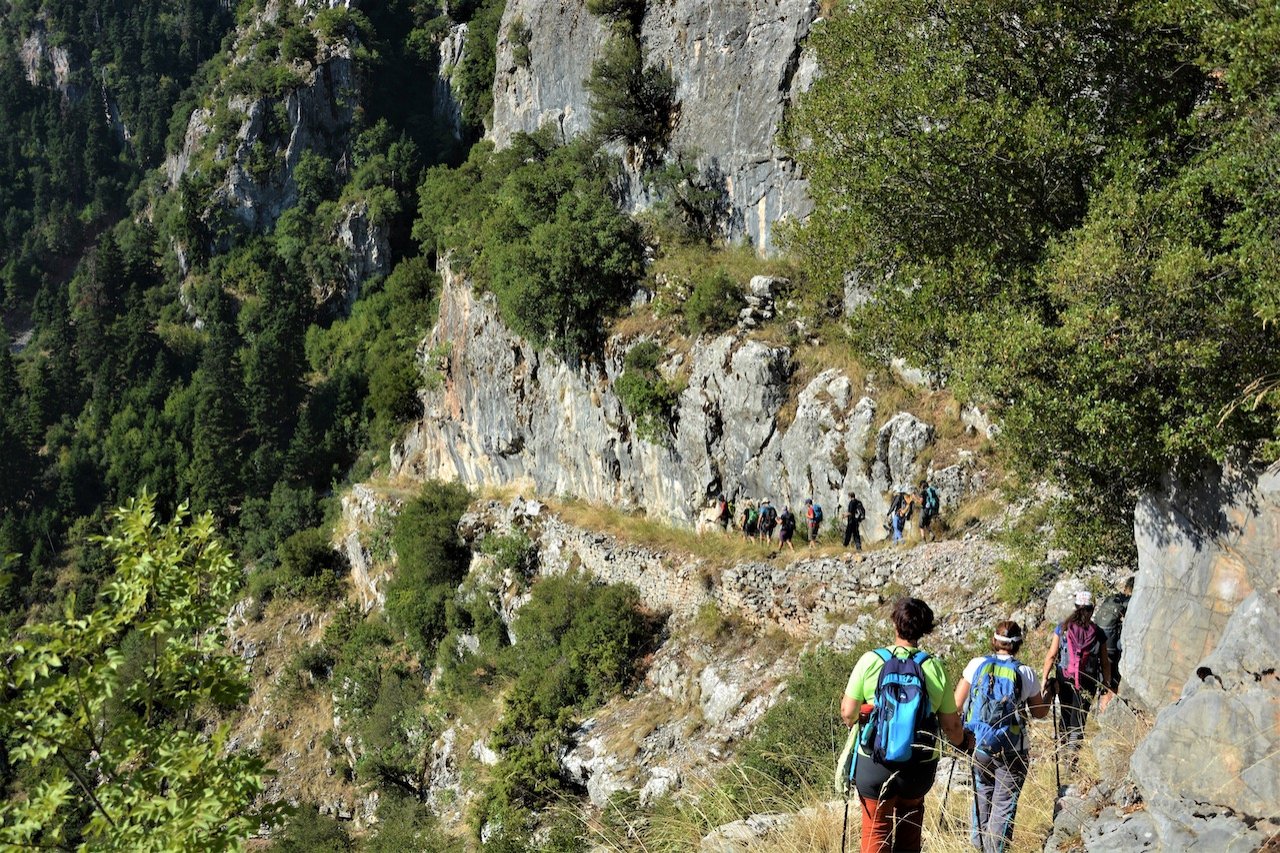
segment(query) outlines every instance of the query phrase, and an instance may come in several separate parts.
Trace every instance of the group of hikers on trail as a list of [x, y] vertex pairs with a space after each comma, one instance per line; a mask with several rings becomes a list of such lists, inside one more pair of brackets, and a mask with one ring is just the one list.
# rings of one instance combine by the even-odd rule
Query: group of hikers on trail
[[926, 480], [921, 480], [918, 493], [899, 491], [894, 494], [890, 502], [886, 527], [892, 535], [892, 539], [895, 544], [901, 543], [906, 535], [908, 523], [912, 517], [916, 506], [921, 508], [919, 527], [922, 540], [937, 540], [936, 528], [932, 525], [940, 511], [940, 501], [938, 493]]
[[[784, 506], [781, 514], [774, 508], [769, 498], [764, 498], [758, 506], [751, 500], [746, 500], [737, 519], [738, 528], [746, 539], [767, 542], [772, 540], [776, 530], [779, 550], [785, 546], [794, 550], [793, 538], [797, 527], [797, 518], [789, 506]], [[822, 507], [810, 498], [805, 500], [804, 509], [809, 545], [813, 548], [824, 516]], [[734, 521], [734, 503], [725, 499], [724, 494], [717, 497], [715, 521], [726, 531]]]
[[[786, 546], [794, 550], [793, 539], [798, 521], [790, 506], [784, 506], [780, 514], [767, 497], [758, 506], [748, 498], [735, 519], [735, 504], [721, 493], [715, 503], [714, 521], [726, 530], [735, 522], [745, 539], [767, 542], [772, 540], [776, 531], [779, 551]], [[936, 539], [936, 529], [932, 526], [940, 508], [939, 494], [926, 480], [922, 480], [918, 494], [898, 490], [891, 497], [885, 523], [886, 529], [892, 532], [894, 544], [903, 541], [907, 524], [918, 505], [921, 509], [920, 528], [922, 539]], [[847, 548], [851, 542], [859, 552], [863, 547], [860, 527], [866, 516], [865, 507], [855, 494], [850, 493], [842, 512], [845, 522], [843, 546]], [[804, 503], [804, 517], [808, 534], [809, 547], [813, 547], [819, 535], [824, 516], [822, 506], [809, 497]]]
[[[1075, 593], [1075, 610], [1055, 628], [1040, 675], [1017, 657], [1025, 638], [1018, 623], [1006, 619], [993, 626], [989, 654], [970, 659], [957, 683], [950, 685], [942, 661], [919, 648], [920, 640], [934, 630], [934, 613], [927, 603], [914, 597], [897, 600], [891, 616], [895, 632], [894, 644], [865, 653], [855, 664], [841, 698], [840, 715], [851, 732], [837, 769], [837, 782], [846, 797], [846, 829], [850, 793], [856, 790], [861, 803], [861, 853], [921, 850], [925, 796], [934, 784], [942, 751], [941, 739], [971, 758], [974, 799], [969, 837], [974, 848], [988, 853], [1003, 853], [1011, 842], [1019, 796], [1030, 767], [1028, 720], [1048, 717], [1055, 697], [1060, 710], [1055, 719], [1055, 769], [1058, 748], [1063, 748], [1073, 769], [1093, 698], [1101, 691], [1107, 698], [1117, 685], [1108, 646], [1119, 641], [1093, 621], [1095, 611], [1089, 591]], [[1121, 618], [1131, 585], [1125, 591], [1118, 611]]]

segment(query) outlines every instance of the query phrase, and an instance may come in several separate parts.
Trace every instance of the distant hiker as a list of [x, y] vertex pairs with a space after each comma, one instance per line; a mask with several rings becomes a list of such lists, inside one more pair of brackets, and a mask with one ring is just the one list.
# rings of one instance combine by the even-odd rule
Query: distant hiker
[[725, 495], [721, 494], [718, 497], [716, 506], [719, 511], [716, 521], [723, 530], [727, 531], [728, 527], [732, 520], [732, 509], [730, 503], [726, 500]]
[[902, 542], [905, 534], [906, 525], [911, 516], [916, 498], [902, 491], [897, 491], [891, 499], [888, 517], [893, 537], [894, 544]]
[[1019, 794], [1027, 778], [1029, 755], [1027, 715], [1043, 719], [1050, 711], [1033, 668], [1015, 658], [1023, 642], [1022, 631], [1016, 622], [1005, 620], [996, 625], [991, 644], [992, 654], [971, 659], [955, 689], [955, 702], [961, 710], [964, 727], [975, 736], [974, 769], [975, 805], [971, 833], [972, 846], [987, 853], [1004, 853], [1011, 841]]
[[938, 728], [954, 746], [971, 751], [974, 735], [963, 730], [942, 662], [916, 647], [920, 639], [934, 629], [934, 614], [927, 604], [917, 598], [901, 598], [895, 605], [891, 616], [896, 632], [894, 645], [865, 653], [855, 665], [841, 700], [841, 718], [850, 728], [858, 721], [865, 702], [874, 705], [860, 732], [852, 779], [861, 799], [862, 816], [861, 853], [887, 853], [891, 851], [920, 851], [925, 796], [934, 782], [939, 759]]
[[741, 529], [745, 539], [750, 540], [754, 538], [758, 531], [758, 511], [751, 500], [746, 500], [741, 519]]
[[865, 508], [859, 499], [851, 493], [845, 510], [846, 524], [843, 540], [843, 546], [847, 548], [852, 540], [857, 551], [862, 551], [862, 542], [859, 527], [861, 523], [865, 518]]
[[1104, 695], [1098, 706], [1103, 709], [1118, 689], [1120, 680], [1119, 661], [1123, 650], [1122, 637], [1123, 624], [1132, 595], [1134, 586], [1134, 579], [1131, 574], [1123, 583], [1120, 591], [1107, 596], [1098, 604], [1093, 621], [1106, 633], [1106, 649], [1112, 676], [1105, 686], [1110, 692]]
[[1092, 620], [1094, 609], [1091, 592], [1080, 591], [1075, 594], [1075, 610], [1066, 620], [1055, 628], [1043, 666], [1043, 678], [1052, 696], [1056, 689], [1061, 725], [1061, 737], [1065, 739], [1072, 766], [1083, 739], [1083, 732], [1093, 698], [1100, 689], [1111, 683], [1112, 673], [1107, 651], [1107, 635]]
[[779, 518], [779, 551], [781, 551], [783, 546], [788, 546], [794, 553], [794, 545], [792, 541], [796, 527], [796, 518], [788, 506], [785, 506]]
[[762, 503], [759, 512], [759, 540], [762, 542], [767, 542], [771, 539], [778, 522], [777, 512], [771, 504], [770, 499], [766, 498]]
[[823, 509], [810, 498], [805, 500], [806, 512], [806, 519], [808, 527], [808, 544], [811, 549], [814, 545], [818, 537], [820, 525], [823, 520]]
[[920, 492], [918, 497], [921, 507], [920, 527], [922, 539], [937, 541], [936, 529], [931, 529], [931, 524], [938, 514], [940, 507], [940, 501], [937, 491], [931, 486], [927, 480], [922, 480], [920, 484]]

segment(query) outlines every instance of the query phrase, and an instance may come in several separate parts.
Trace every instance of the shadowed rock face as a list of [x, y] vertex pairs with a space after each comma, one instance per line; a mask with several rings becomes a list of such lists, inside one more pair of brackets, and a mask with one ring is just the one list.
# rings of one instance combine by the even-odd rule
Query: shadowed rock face
[[1144, 497], [1135, 510], [1135, 535], [1139, 556], [1139, 569], [1125, 627], [1124, 642], [1126, 649], [1141, 649], [1141, 654], [1121, 658], [1121, 672], [1126, 684], [1143, 704], [1156, 711], [1179, 697], [1196, 667], [1219, 643], [1232, 614], [1253, 592], [1274, 587], [1280, 555], [1280, 472], [1275, 468], [1254, 480], [1238, 472], [1228, 472], [1220, 480], [1194, 489], [1179, 485], [1163, 495]]
[[[727, 0], [713, 3], [676, 0], [669, 3], [649, 4], [640, 34], [650, 62], [669, 68], [675, 77], [678, 115], [669, 149], [697, 154], [698, 170], [724, 184], [730, 211], [727, 233], [735, 239], [747, 239], [766, 252], [774, 248], [774, 224], [785, 217], [803, 218], [812, 209], [796, 165], [774, 142], [788, 105], [812, 76], [812, 63], [803, 61], [801, 46], [818, 14], [815, 0]], [[503, 147], [517, 131], [531, 132], [550, 123], [569, 138], [590, 129], [589, 97], [583, 84], [608, 35], [605, 25], [586, 10], [584, 0], [510, 0], [499, 32], [492, 139]], [[528, 66], [518, 65], [509, 35], [516, 21], [523, 21], [530, 36]], [[637, 207], [649, 206], [638, 181], [631, 189]]]
[[1254, 851], [1280, 831], [1280, 548], [1280, 464], [1256, 476], [1229, 470], [1218, 480], [1192, 488], [1180, 485], [1140, 503], [1135, 528], [1141, 563], [1124, 630], [1121, 671], [1130, 694], [1158, 714], [1152, 731], [1134, 752], [1129, 772], [1148, 808], [1127, 816], [1109, 808], [1083, 835], [1089, 852], [1143, 849]]
[[[798, 395], [793, 416], [786, 409], [795, 392], [790, 387], [794, 367], [790, 349], [732, 334], [696, 343], [687, 357], [688, 383], [677, 402], [675, 427], [664, 444], [640, 439], [613, 388], [629, 342], [611, 339], [602, 365], [573, 365], [532, 347], [502, 325], [491, 302], [446, 272], [438, 323], [424, 347], [430, 369], [443, 371], [441, 387], [421, 393], [426, 416], [391, 453], [394, 472], [412, 479], [455, 478], [475, 487], [526, 483], [542, 494], [570, 495], [613, 506], [643, 509], [652, 517], [687, 526], [718, 492], [736, 500], [769, 498], [779, 510], [787, 504], [801, 517], [805, 498], [812, 497], [825, 509], [825, 531], [838, 526], [840, 507], [851, 489], [867, 505], [863, 536], [874, 542], [885, 535], [881, 524], [891, 488], [911, 489], [924, 472], [919, 456], [934, 441], [934, 428], [907, 413], [898, 413], [876, 431], [876, 402], [854, 394], [850, 380], [836, 369], [819, 373]], [[944, 508], [962, 500], [970, 481], [967, 468], [955, 466], [937, 473]]]

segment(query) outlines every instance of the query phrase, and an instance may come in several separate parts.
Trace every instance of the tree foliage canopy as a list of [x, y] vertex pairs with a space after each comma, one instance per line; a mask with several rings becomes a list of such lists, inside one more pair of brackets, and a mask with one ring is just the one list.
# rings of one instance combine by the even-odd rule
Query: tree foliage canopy
[[0, 842], [13, 845], [102, 850], [234, 849], [269, 815], [249, 807], [262, 789], [262, 761], [245, 753], [226, 753], [227, 728], [212, 721], [211, 735], [191, 725], [192, 717], [234, 707], [248, 695], [242, 662], [226, 653], [219, 626], [240, 573], [214, 532], [211, 514], [189, 521], [183, 508], [168, 522], [157, 520], [153, 499], [145, 494], [115, 514], [115, 529], [100, 541], [115, 563], [116, 573], [103, 590], [99, 605], [80, 617], [71, 599], [61, 620], [30, 625], [4, 642], [5, 679], [0, 690], [0, 729], [15, 775], [5, 779], [6, 801], [0, 805]]
[[466, 164], [455, 170], [438, 167], [429, 171], [421, 191], [419, 214], [414, 233], [427, 251], [452, 252], [455, 264], [470, 271], [479, 285], [493, 291], [505, 321], [518, 332], [565, 355], [582, 355], [598, 345], [603, 334], [602, 319], [616, 313], [628, 300], [642, 271], [643, 253], [638, 225], [618, 209], [611, 180], [617, 165], [585, 139], [560, 145], [549, 127], [534, 135], [517, 135], [508, 149], [496, 153], [487, 143], [476, 146]]
[[1126, 531], [1135, 495], [1172, 469], [1192, 470], [1240, 445], [1256, 449], [1276, 431], [1275, 398], [1266, 394], [1280, 365], [1275, 326], [1277, 241], [1265, 231], [1280, 210], [1274, 174], [1280, 125], [1274, 60], [1261, 45], [1276, 43], [1280, 23], [1258, 3], [1210, 14], [1208, 3], [1111, 0], [1101, 5], [1020, 0], [872, 0], [826, 22], [813, 37], [823, 73], [795, 112], [786, 136], [809, 174], [817, 210], [791, 239], [813, 279], [833, 299], [851, 279], [874, 296], [853, 322], [854, 337], [873, 356], [906, 356], [997, 411], [1005, 425], [1004, 442], [1022, 471], [1063, 484], [1079, 506], [1114, 517], [1113, 536], [1084, 550], [1131, 549]]

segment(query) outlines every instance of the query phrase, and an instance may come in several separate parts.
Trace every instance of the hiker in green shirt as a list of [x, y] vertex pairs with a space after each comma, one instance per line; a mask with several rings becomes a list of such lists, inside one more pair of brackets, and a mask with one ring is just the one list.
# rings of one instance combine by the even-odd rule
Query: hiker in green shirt
[[896, 603], [892, 615], [896, 636], [893, 646], [868, 652], [855, 665], [841, 700], [841, 717], [852, 728], [866, 704], [884, 700], [877, 697], [882, 671], [914, 670], [922, 680], [927, 702], [908, 762], [890, 768], [874, 759], [864, 736], [860, 738], [853, 772], [862, 807], [862, 853], [882, 853], [921, 850], [924, 798], [935, 779], [941, 748], [934, 733], [939, 729], [953, 745], [971, 752], [973, 735], [963, 729], [942, 662], [926, 654], [917, 647], [919, 640], [934, 629], [934, 613], [924, 601], [905, 597]]

